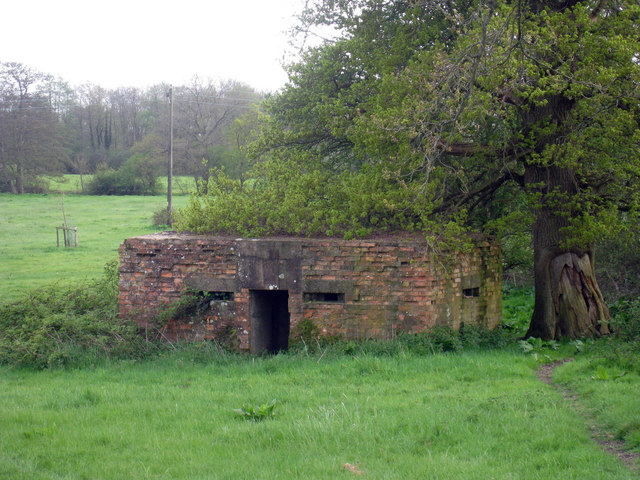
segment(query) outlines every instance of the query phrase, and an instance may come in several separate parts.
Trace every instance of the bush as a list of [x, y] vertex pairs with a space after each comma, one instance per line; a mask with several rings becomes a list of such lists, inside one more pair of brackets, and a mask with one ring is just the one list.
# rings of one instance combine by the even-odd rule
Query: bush
[[[23, 185], [24, 193], [41, 194], [50, 193], [50, 186], [48, 181], [44, 178], [37, 176], [32, 175], [28, 175], [23, 178]], [[11, 192], [11, 186], [8, 181], [4, 179], [0, 179], [0, 193]]]
[[428, 209], [415, 199], [419, 185], [408, 184], [379, 167], [364, 167], [356, 172], [347, 172], [337, 175], [311, 163], [303, 166], [295, 162], [269, 160], [257, 164], [250, 173], [252, 180], [243, 183], [229, 177], [219, 170], [212, 170], [207, 187], [191, 198], [188, 206], [180, 211], [177, 226], [178, 230], [248, 236], [262, 236], [270, 234], [318, 235], [353, 237], [364, 237], [376, 232], [401, 231], [414, 231], [424, 229], [423, 215]]
[[161, 209], [157, 210], [153, 213], [152, 222], [153, 226], [160, 227], [171, 226], [171, 218], [174, 214], [174, 211], [170, 216], [166, 207]]
[[620, 299], [640, 297], [640, 250], [638, 246], [640, 242], [640, 223], [635, 219], [627, 222], [626, 228], [602, 240], [597, 249], [597, 256], [596, 271], [598, 278], [598, 283], [604, 295], [611, 303]]
[[115, 262], [106, 265], [104, 279], [76, 287], [53, 286], [32, 291], [20, 300], [0, 307], [0, 364], [38, 368], [48, 368], [64, 366], [81, 366], [108, 358], [128, 358], [140, 356], [145, 349], [134, 325], [117, 317], [117, 266]]
[[613, 318], [611, 323], [615, 333], [620, 339], [627, 340], [640, 341], [640, 297], [632, 299], [620, 299], [609, 308]]
[[160, 172], [156, 161], [151, 156], [143, 154], [135, 154], [126, 161], [117, 171], [110, 168], [100, 170], [96, 173], [88, 184], [87, 189], [89, 194], [96, 195], [155, 195], [159, 188], [157, 180]]

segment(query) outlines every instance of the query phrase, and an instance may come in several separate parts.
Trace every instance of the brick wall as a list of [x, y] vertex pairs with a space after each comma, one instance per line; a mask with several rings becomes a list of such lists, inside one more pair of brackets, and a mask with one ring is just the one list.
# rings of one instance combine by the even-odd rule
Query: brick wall
[[[191, 339], [224, 338], [246, 351], [259, 342], [256, 338], [260, 320], [256, 315], [264, 306], [252, 298], [252, 291], [286, 291], [291, 335], [295, 336], [298, 323], [306, 318], [317, 326], [321, 335], [337, 335], [349, 338], [390, 338], [399, 332], [418, 332], [441, 324], [458, 329], [461, 322], [494, 326], [501, 321], [501, 260], [499, 248], [485, 240], [478, 241], [473, 254], [450, 256], [446, 259], [434, 255], [419, 237], [358, 240], [291, 238], [239, 239], [224, 237], [166, 234], [156, 234], [127, 239], [120, 247], [120, 315], [131, 317], [144, 328], [163, 307], [179, 299], [186, 289], [209, 294], [204, 314], [170, 322], [163, 330], [168, 337]], [[254, 341], [250, 335], [254, 324]]]

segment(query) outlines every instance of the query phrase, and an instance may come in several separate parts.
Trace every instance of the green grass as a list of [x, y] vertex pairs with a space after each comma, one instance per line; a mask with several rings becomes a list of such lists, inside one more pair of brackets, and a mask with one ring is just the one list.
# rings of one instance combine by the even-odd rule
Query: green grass
[[[139, 363], [119, 363], [90, 370], [22, 371], [0, 369], [0, 478], [22, 479], [77, 478], [119, 479], [124, 478], [193, 479], [353, 478], [355, 474], [344, 467], [348, 462], [364, 473], [364, 478], [395, 479], [631, 479], [631, 474], [620, 462], [600, 449], [591, 439], [581, 417], [571, 410], [557, 390], [535, 379], [533, 359], [514, 350], [419, 357], [413, 355], [336, 357], [279, 356], [271, 358], [254, 358], [224, 355], [202, 364], [185, 355]], [[276, 397], [275, 417], [258, 422], [242, 420], [233, 412], [242, 406], [268, 403]]]
[[598, 342], [592, 346], [588, 355], [577, 355], [575, 360], [556, 369], [553, 379], [579, 395], [580, 403], [585, 406], [604, 428], [612, 432], [618, 440], [623, 440], [628, 448], [640, 451], [640, 366], [637, 359], [640, 354], [640, 343], [613, 342], [607, 339]]
[[[157, 227], [152, 226], [152, 216], [155, 211], [166, 207], [166, 200], [163, 196], [148, 197], [122, 196], [101, 197], [78, 195], [64, 195], [64, 204], [68, 220], [78, 227], [79, 248], [56, 248], [56, 227], [63, 223], [61, 194], [36, 195], [22, 195], [0, 194], [0, 294], [0, 303], [18, 298], [20, 294], [28, 289], [56, 282], [77, 282], [85, 278], [95, 278], [101, 275], [104, 265], [117, 257], [117, 249], [124, 238], [158, 231]], [[174, 198], [174, 205], [179, 208], [188, 201], [187, 195]]]

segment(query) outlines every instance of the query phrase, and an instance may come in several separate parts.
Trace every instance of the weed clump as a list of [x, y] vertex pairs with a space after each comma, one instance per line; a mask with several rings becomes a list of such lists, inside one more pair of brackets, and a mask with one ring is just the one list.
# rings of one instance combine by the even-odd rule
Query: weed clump
[[249, 405], [245, 405], [239, 409], [234, 409], [235, 414], [241, 418], [248, 420], [261, 421], [274, 416], [274, 409], [277, 403], [277, 399], [273, 399], [270, 403], [266, 403], [255, 406]]

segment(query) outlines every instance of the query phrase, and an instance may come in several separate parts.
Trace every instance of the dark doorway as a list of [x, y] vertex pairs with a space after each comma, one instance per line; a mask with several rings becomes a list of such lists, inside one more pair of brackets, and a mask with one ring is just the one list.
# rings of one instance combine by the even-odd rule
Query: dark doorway
[[260, 354], [266, 351], [270, 353], [276, 353], [283, 350], [287, 350], [290, 330], [290, 316], [288, 310], [288, 291], [250, 290], [250, 310], [251, 328], [250, 351], [255, 354]]

